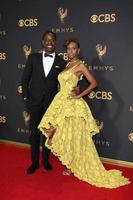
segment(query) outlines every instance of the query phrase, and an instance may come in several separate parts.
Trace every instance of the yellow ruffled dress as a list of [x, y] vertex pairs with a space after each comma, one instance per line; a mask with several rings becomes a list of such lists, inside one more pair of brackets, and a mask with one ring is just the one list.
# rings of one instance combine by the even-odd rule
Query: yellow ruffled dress
[[92, 139], [92, 136], [97, 133], [99, 133], [99, 129], [93, 117], [89, 107], [85, 101], [82, 98], [78, 99], [68, 99], [68, 97], [71, 93], [73, 87], [77, 86], [78, 81], [78, 77], [73, 73], [71, 69], [67, 69], [69, 70], [65, 70], [59, 74], [58, 79], [60, 83], [60, 90], [57, 94], [49, 107], [43, 117], [38, 127], [47, 138], [47, 133], [44, 133], [43, 128], [49, 128], [49, 122], [57, 129], [52, 139], [51, 145], [48, 144], [48, 138], [46, 141], [46, 146], [52, 151], [54, 155], [58, 156], [59, 159], [62, 163], [64, 165], [72, 171], [75, 176], [79, 179], [87, 182], [98, 187], [112, 188], [116, 188], [120, 186], [125, 185], [130, 183], [127, 178], [123, 177], [119, 170], [112, 170], [106, 171], [99, 157]]

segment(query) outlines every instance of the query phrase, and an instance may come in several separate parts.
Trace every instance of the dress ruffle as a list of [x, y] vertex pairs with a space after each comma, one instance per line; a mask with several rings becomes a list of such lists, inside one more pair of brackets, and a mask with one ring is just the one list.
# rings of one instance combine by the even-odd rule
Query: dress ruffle
[[[53, 125], [55, 127], [60, 126], [66, 118], [73, 117], [75, 118], [76, 117], [82, 118], [86, 123], [86, 127], [85, 128], [87, 133], [91, 133], [91, 135], [95, 135], [95, 134], [99, 133], [99, 129], [97, 125], [95, 120], [91, 114], [91, 112], [88, 106], [85, 101], [81, 98], [82, 99], [68, 99], [61, 96], [63, 95], [59, 92], [56, 96], [42, 119], [41, 123], [39, 124], [38, 128], [42, 130], [42, 128], [50, 128], [49, 123]], [[56, 105], [55, 103], [56, 101]]]
[[57, 129], [52, 139], [51, 144], [49, 144], [47, 139], [45, 145], [52, 151], [54, 155], [58, 156], [59, 160], [68, 168], [72, 171], [75, 176], [79, 179], [87, 182], [98, 187], [112, 188], [116, 188], [120, 186], [125, 185], [130, 183], [127, 178], [123, 177], [119, 170], [112, 170], [106, 171], [99, 157], [92, 139], [92, 136], [99, 132], [99, 128], [96, 123], [95, 119], [93, 117], [89, 107], [86, 103], [82, 98], [78, 99], [67, 99], [73, 87], [77, 86], [78, 78], [69, 71], [59, 74], [59, 80], [61, 85], [61, 89], [59, 93], [55, 97], [48, 109], [44, 115], [38, 127], [47, 138], [47, 135], [43, 129], [45, 128], [49, 128], [49, 123], [53, 125]]

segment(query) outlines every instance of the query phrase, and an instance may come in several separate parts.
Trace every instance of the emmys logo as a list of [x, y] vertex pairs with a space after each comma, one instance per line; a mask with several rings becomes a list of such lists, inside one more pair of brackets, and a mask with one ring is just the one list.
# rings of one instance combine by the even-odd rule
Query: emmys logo
[[91, 72], [92, 70], [95, 71], [104, 71], [108, 72], [106, 71], [113, 72], [115, 70], [115, 66], [105, 65], [107, 66], [102, 65], [98, 66], [100, 65], [93, 65], [95, 66], [89, 65], [88, 67]]
[[[52, 27], [52, 29], [51, 30], [56, 33], [73, 33], [75, 31], [75, 27], [66, 27], [62, 26], [64, 27]], [[57, 11], [58, 15], [58, 16], [62, 25], [66, 24], [65, 23], [66, 17], [67, 19], [68, 11], [66, 7], [65, 9], [61, 7], [60, 8], [59, 7]]]
[[6, 117], [5, 116], [1, 116], [0, 114], [0, 123], [6, 123]]
[[74, 27], [69, 27], [65, 28], [52, 28], [52, 31], [56, 33], [72, 33], [76, 30], [75, 29]]
[[[0, 37], [2, 37], [6, 35], [6, 31], [4, 30], [0, 30]], [[0, 12], [0, 26], [2, 22], [2, 14]]]
[[18, 69], [24, 69], [26, 65], [24, 64], [18, 64]]
[[19, 94], [22, 94], [22, 86], [21, 85], [17, 87], [19, 88], [17, 90]]
[[65, 19], [67, 16], [67, 12], [68, 14], [67, 8], [65, 9], [61, 7], [59, 8], [58, 9], [58, 15], [62, 24], [64, 24]]
[[98, 44], [96, 45], [96, 49], [98, 56], [99, 60], [102, 61], [103, 61], [103, 57], [106, 53], [106, 48], [107, 50], [106, 45], [104, 46], [100, 45], [102, 44]]
[[23, 111], [22, 115], [24, 120], [25, 126], [28, 126], [29, 125], [30, 115], [27, 111]]
[[133, 133], [131, 133], [128, 135], [128, 139], [132, 142], [133, 142]]
[[112, 23], [116, 21], [116, 14], [115, 13], [109, 14], [111, 13], [107, 13], [105, 14], [95, 15], [95, 14], [90, 17], [90, 21], [93, 23]]
[[27, 60], [29, 55], [31, 52], [31, 46], [29, 47], [26, 45], [23, 46], [23, 50], [26, 60]]
[[[6, 100], [7, 98], [5, 95], [1, 94], [0, 95], [0, 100]], [[0, 81], [0, 87], [1, 89], [2, 82], [1, 78]]]
[[106, 140], [93, 139], [94, 142], [97, 146], [108, 147], [110, 146], [110, 142]]
[[0, 52], [0, 60], [6, 60], [6, 53], [2, 52]]
[[0, 37], [2, 37], [6, 35], [6, 31], [5, 30], [1, 30], [3, 31], [0, 31]]
[[38, 25], [38, 21], [37, 20], [39, 19], [35, 19], [29, 18], [31, 19], [20, 19], [18, 22], [18, 26], [21, 27], [36, 27]]
[[112, 92], [100, 91], [95, 91], [97, 92], [92, 91], [88, 96], [90, 99], [94, 99], [95, 98], [99, 100], [101, 99], [104, 100], [112, 100]]
[[129, 109], [129, 111], [133, 112], [133, 106], [130, 106]]
[[103, 121], [101, 122], [98, 120], [96, 120], [96, 123], [100, 131], [101, 130], [103, 129]]

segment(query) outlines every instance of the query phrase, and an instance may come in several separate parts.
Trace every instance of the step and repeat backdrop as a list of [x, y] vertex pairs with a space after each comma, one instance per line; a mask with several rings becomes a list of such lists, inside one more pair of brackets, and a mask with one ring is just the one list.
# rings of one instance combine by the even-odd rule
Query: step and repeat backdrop
[[[30, 132], [28, 128], [30, 117], [25, 108], [21, 95], [22, 91], [21, 84], [21, 79], [22, 73], [25, 67], [25, 63], [30, 53], [41, 51], [41, 38], [44, 31], [51, 30], [57, 34], [57, 53], [67, 59], [66, 53], [63, 48], [63, 44], [65, 40], [71, 37], [75, 37], [79, 39], [81, 46], [81, 52], [80, 56], [85, 62], [89, 69], [95, 76], [98, 82], [98, 87], [88, 95], [85, 98], [92, 111], [95, 118], [101, 129], [101, 133], [93, 138], [98, 151], [102, 157], [125, 161], [133, 162], [133, 14], [132, 10], [133, 6], [132, 0], [123, 0], [119, 1], [111, 0], [72, 0], [53, 0], [14, 0], [10, 1], [6, 0], [1, 0], [0, 5], [0, 139], [2, 140], [19, 142], [28, 144]], [[89, 85], [84, 78], [80, 84], [82, 89]]]

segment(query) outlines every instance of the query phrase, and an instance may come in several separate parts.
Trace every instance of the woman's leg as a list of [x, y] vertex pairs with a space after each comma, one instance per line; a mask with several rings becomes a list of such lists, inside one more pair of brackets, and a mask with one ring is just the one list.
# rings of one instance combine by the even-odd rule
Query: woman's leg
[[51, 141], [56, 130], [55, 126], [54, 128], [49, 122], [50, 128], [46, 129], [47, 128], [43, 128], [44, 132], [47, 134], [48, 138], [49, 138], [47, 142], [48, 142], [49, 146], [51, 143]]

